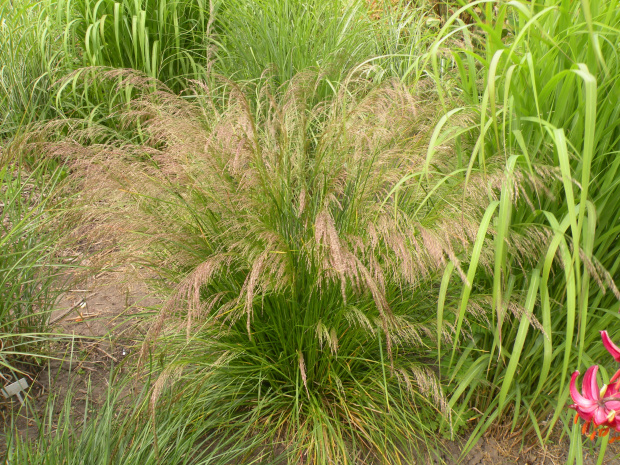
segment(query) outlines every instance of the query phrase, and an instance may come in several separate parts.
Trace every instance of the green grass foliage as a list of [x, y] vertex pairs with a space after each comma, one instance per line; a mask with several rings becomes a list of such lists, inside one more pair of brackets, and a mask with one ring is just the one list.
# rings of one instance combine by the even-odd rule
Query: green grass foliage
[[120, 381], [112, 376], [104, 399], [95, 404], [90, 389], [87, 393], [84, 413], [75, 418], [76, 389], [70, 386], [62, 396], [57, 393], [50, 396], [43, 407], [43, 412], [38, 412], [29, 402], [24, 408], [35, 419], [30, 426], [30, 437], [16, 433], [8, 437], [6, 457], [8, 463], [26, 463], [34, 465], [76, 465], [80, 464], [105, 465], [115, 464], [132, 465], [152, 465], [164, 463], [213, 465], [231, 463], [261, 463], [258, 459], [247, 458], [245, 443], [239, 444], [228, 441], [215, 442], [207, 436], [209, 425], [200, 415], [200, 410], [193, 407], [191, 397], [179, 403], [179, 398], [166, 391], [162, 396], [159, 409], [155, 412], [149, 412], [148, 393], [152, 386], [148, 382], [140, 387], [131, 384], [127, 376]]
[[66, 55], [82, 57], [84, 66], [104, 66], [137, 70], [152, 78], [159, 79], [175, 90], [186, 89], [189, 80], [209, 80], [214, 70], [238, 79], [257, 79], [269, 68], [280, 83], [288, 81], [297, 73], [311, 67], [327, 70], [332, 80], [337, 81], [349, 67], [372, 53], [372, 41], [367, 41], [367, 28], [362, 3], [318, 0], [311, 4], [295, 1], [279, 1], [267, 0], [258, 2], [207, 0], [175, 1], [157, 0], [110, 2], [58, 2], [50, 5], [49, 15], [65, 30], [63, 41]]
[[56, 36], [42, 4], [33, 5], [5, 0], [0, 2], [0, 141], [13, 135], [22, 127], [33, 121], [49, 119], [58, 117], [53, 108], [53, 95], [50, 86], [63, 70], [58, 68], [60, 59], [55, 46]]
[[[406, 457], [431, 438], [466, 424], [474, 427], [466, 452], [492, 424], [546, 442], [560, 433], [571, 438], [570, 463], [583, 461], [581, 434], [570, 422], [568, 383], [570, 373], [605, 359], [598, 331], [606, 329], [618, 341], [620, 262], [620, 90], [619, 77], [620, 10], [618, 2], [559, 0], [502, 2], [486, 0], [444, 8], [439, 18], [429, 5], [380, 1], [370, 13], [367, 2], [286, 0], [69, 2], [61, 1], [28, 6], [6, 1], [0, 4], [0, 107], [3, 138], [10, 138], [33, 121], [54, 121], [18, 139], [34, 158], [44, 152], [67, 163], [90, 213], [83, 218], [93, 234], [112, 230], [121, 245], [109, 256], [152, 266], [167, 303], [153, 323], [142, 354], [156, 380], [138, 409], [157, 426], [135, 430], [147, 443], [153, 430], [162, 438], [159, 455], [192, 449], [206, 437], [218, 439], [198, 448], [210, 460], [282, 460], [291, 463], [357, 463]], [[33, 282], [39, 261], [29, 261], [42, 246], [35, 226], [12, 233], [20, 221], [10, 220], [6, 235], [25, 254], [23, 283]], [[20, 199], [7, 168], [3, 197]], [[93, 432], [86, 428], [74, 441], [91, 441]], [[596, 443], [603, 464], [608, 438]]]
[[220, 72], [237, 80], [252, 80], [261, 77], [266, 69], [279, 85], [290, 80], [298, 73], [312, 68], [323, 72], [327, 80], [334, 85], [344, 77], [352, 66], [356, 65], [375, 51], [374, 39], [367, 34], [371, 28], [364, 5], [357, 1], [327, 1], [301, 2], [294, 0], [273, 1], [265, 0], [250, 2], [243, 0], [233, 0], [222, 5], [219, 19], [223, 31], [218, 40], [221, 46], [218, 53]]
[[55, 282], [58, 268], [53, 252], [61, 230], [50, 228], [58, 214], [54, 212], [54, 190], [62, 174], [62, 169], [48, 171], [40, 168], [28, 173], [11, 163], [3, 163], [0, 173], [0, 368], [4, 375], [14, 379], [24, 367], [23, 363], [32, 363], [31, 355], [42, 355], [40, 343], [50, 338], [47, 322], [60, 288]]
[[[554, 1], [539, 3], [513, 3], [477, 2], [477, 9], [469, 9], [475, 19], [472, 25], [462, 24], [455, 14], [443, 29], [430, 58], [434, 75], [441, 76], [440, 51], [444, 42], [459, 36], [470, 47], [450, 52], [465, 99], [478, 114], [478, 122], [472, 127], [478, 134], [474, 150], [466, 155], [470, 168], [485, 169], [489, 160], [500, 156], [529, 176], [544, 174], [545, 185], [525, 194], [538, 200], [529, 206], [523, 201], [515, 208], [511, 206], [512, 192], [503, 190], [493, 223], [496, 231], [493, 272], [477, 271], [476, 278], [491, 294], [493, 331], [483, 331], [473, 348], [485, 354], [469, 370], [477, 374], [463, 390], [477, 408], [486, 413], [479, 424], [485, 426], [507, 412], [513, 428], [522, 422], [542, 440], [548, 438], [558, 418], [563, 417], [565, 428], [570, 429], [569, 414], [563, 415], [568, 398], [568, 378], [571, 372], [605, 359], [598, 331], [608, 329], [618, 339], [618, 289], [620, 258], [619, 186], [620, 110], [619, 64], [616, 45], [620, 39], [620, 11], [616, 3]], [[534, 268], [523, 267], [506, 249], [511, 237], [509, 230], [535, 224], [549, 235], [548, 247]], [[514, 301], [522, 302], [528, 313], [518, 318], [506, 311]], [[528, 324], [529, 312], [542, 323], [542, 332]], [[573, 445], [581, 444], [576, 427], [573, 431]], [[572, 457], [581, 461], [579, 450]], [[463, 310], [468, 298], [464, 290]]]
[[175, 88], [184, 88], [185, 79], [206, 79], [212, 58], [212, 30], [217, 0], [170, 1], [154, 0], [116, 2], [111, 0], [100, 2], [83, 1], [77, 2], [59, 2], [52, 6], [58, 10], [58, 18], [65, 18], [63, 23], [66, 27], [64, 41], [70, 55], [82, 57], [84, 66], [106, 66], [114, 68], [128, 68], [141, 71], [147, 76], [165, 81]]

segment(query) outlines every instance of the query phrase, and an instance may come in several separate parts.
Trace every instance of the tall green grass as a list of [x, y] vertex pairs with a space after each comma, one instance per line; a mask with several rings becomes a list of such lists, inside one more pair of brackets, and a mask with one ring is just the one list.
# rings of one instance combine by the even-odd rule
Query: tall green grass
[[32, 355], [44, 355], [41, 344], [50, 338], [47, 322], [62, 285], [57, 279], [59, 272], [58, 264], [54, 257], [56, 242], [60, 236], [60, 230], [52, 226], [58, 215], [54, 201], [54, 190], [63, 175], [62, 169], [48, 170], [42, 166], [30, 172], [25, 171], [17, 165], [3, 162], [0, 172], [0, 368], [3, 374], [15, 378], [28, 363], [33, 363]]
[[103, 66], [115, 68], [129, 68], [143, 72], [146, 76], [164, 81], [176, 90], [185, 88], [187, 79], [206, 79], [213, 61], [214, 31], [213, 24], [217, 7], [218, 0], [198, 0], [180, 1], [150, 0], [115, 2], [106, 0], [102, 2], [65, 2], [61, 0], [53, 5], [58, 19], [66, 25], [64, 42], [65, 52], [72, 56], [81, 58], [84, 66]]
[[258, 1], [235, 0], [223, 4], [218, 18], [223, 31], [219, 37], [218, 66], [222, 73], [236, 80], [252, 80], [260, 78], [268, 70], [271, 77], [275, 79], [277, 85], [290, 81], [297, 73], [311, 69], [321, 69], [332, 86], [345, 76], [351, 68], [368, 56], [375, 53], [371, 27], [366, 14], [367, 10], [364, 4], [358, 1], [335, 1], [315, 0], [311, 2], [262, 0]]
[[368, 40], [369, 27], [365, 22], [365, 7], [359, 2], [349, 2], [316, 0], [310, 3], [267, 0], [256, 2], [241, 0], [222, 2], [218, 0], [188, 0], [178, 1], [152, 0], [116, 2], [106, 0], [102, 2], [57, 2], [51, 5], [49, 15], [65, 27], [64, 48], [66, 54], [81, 59], [84, 66], [103, 66], [115, 68], [129, 68], [143, 72], [146, 76], [160, 80], [177, 91], [186, 89], [190, 80], [210, 81], [213, 69], [236, 80], [258, 80], [268, 68], [278, 84], [289, 81], [298, 72], [311, 68], [329, 70], [328, 77], [335, 82], [347, 72], [348, 68], [372, 52], [373, 42]]
[[214, 86], [215, 73], [237, 81], [255, 81], [268, 77], [277, 88], [300, 72], [311, 69], [323, 71], [320, 96], [330, 95], [352, 68], [366, 62], [379, 65], [373, 79], [378, 80], [405, 73], [413, 66], [417, 66], [430, 37], [424, 33], [427, 10], [404, 4], [387, 8], [378, 21], [370, 21], [367, 5], [359, 0], [354, 2], [316, 0], [310, 3], [266, 0], [259, 2], [240, 0], [230, 2], [193, 0], [183, 1], [148, 0], [137, 2], [83, 2], [47, 1], [31, 5], [19, 0], [12, 2], [4, 0], [0, 12], [3, 18], [0, 39], [2, 44], [0, 104], [4, 110], [4, 138], [10, 138], [31, 122], [51, 120], [60, 117], [70, 120], [80, 119], [120, 130], [113, 114], [135, 95], [132, 83], [122, 90], [93, 79], [83, 79], [85, 75], [96, 75], [106, 70], [131, 69], [142, 73], [144, 78], [162, 81], [176, 93], [186, 91], [193, 80]]
[[77, 389], [69, 385], [62, 401], [57, 393], [51, 394], [40, 412], [28, 401], [23, 408], [30, 411], [21, 413], [34, 419], [29, 427], [31, 434], [19, 433], [12, 424], [8, 426], [5, 454], [0, 456], [10, 464], [57, 465], [76, 465], [80, 464], [105, 465], [115, 464], [124, 465], [186, 464], [201, 465], [223, 465], [233, 463], [261, 463], [261, 454], [251, 458], [247, 453], [248, 447], [257, 439], [249, 438], [241, 442], [217, 440], [209, 434], [212, 425], [206, 421], [200, 407], [195, 405], [191, 396], [179, 398], [178, 394], [167, 390], [163, 392], [156, 412], [149, 411], [149, 391], [152, 386], [147, 379], [144, 385], [134, 386], [130, 376], [121, 377], [112, 373], [104, 400], [94, 404], [90, 384], [86, 394], [86, 399], [83, 415], [75, 411]]
[[84, 119], [92, 124], [103, 124], [118, 131], [120, 127], [114, 116], [119, 107], [135, 96], [134, 85], [128, 84], [124, 89], [83, 77], [111, 70], [131, 69], [143, 74], [145, 79], [160, 80], [176, 93], [185, 92], [194, 80], [213, 86], [215, 75], [223, 75], [235, 81], [255, 81], [269, 77], [275, 87], [289, 81], [297, 73], [311, 69], [323, 71], [320, 97], [332, 93], [340, 80], [361, 63], [374, 65], [359, 67], [378, 81], [420, 70], [420, 62], [439, 21], [430, 12], [430, 6], [414, 8], [405, 1], [395, 5], [387, 2], [379, 19], [370, 20], [367, 3], [361, 2], [315, 0], [310, 2], [264, 0], [259, 2], [240, 0], [229, 2], [199, 0], [183, 1], [147, 0], [136, 2], [71, 2], [53, 0], [29, 4], [20, 0], [13, 2], [4, 0], [1, 5], [2, 26], [0, 31], [1, 55], [0, 104], [4, 114], [3, 137], [10, 138], [31, 122], [46, 121], [60, 117], [70, 120]]
[[[492, 221], [497, 233], [493, 245], [494, 263], [492, 270], [469, 268], [477, 283], [487, 288], [492, 301], [492, 331], [481, 330], [471, 349], [484, 354], [474, 361], [455, 395], [465, 395], [471, 404], [483, 412], [477, 432], [504, 418], [510, 419], [512, 430], [524, 424], [526, 432], [535, 433], [542, 442], [562, 418], [564, 432], [573, 435], [572, 459], [581, 460], [577, 429], [569, 433], [571, 424], [564, 409], [568, 398], [568, 377], [572, 371], [603, 360], [603, 347], [597, 343], [600, 330], [607, 329], [618, 338], [619, 231], [620, 187], [619, 165], [620, 135], [620, 70], [616, 45], [620, 39], [620, 12], [617, 3], [555, 1], [537, 2], [476, 2], [480, 14], [470, 5], [466, 6], [476, 21], [470, 26], [458, 22], [455, 14], [442, 30], [429, 61], [436, 77], [445, 72], [440, 63], [446, 41], [457, 37], [470, 47], [450, 52], [464, 98], [478, 113], [475, 144], [471, 153], [463, 153], [471, 170], [486, 170], [490, 159], [501, 157], [527, 175], [544, 175], [544, 184], [525, 193], [535, 201], [530, 205], [523, 201], [513, 208], [514, 187], [505, 185]], [[533, 267], [522, 266], [505, 248], [517, 232], [530, 224], [548, 235], [548, 248]], [[513, 302], [521, 302], [526, 312], [517, 318], [507, 310]], [[461, 312], [467, 308], [470, 290], [463, 288]], [[543, 326], [539, 329], [531, 326], [527, 320], [535, 317]]]
[[53, 93], [50, 86], [62, 73], [60, 65], [61, 59], [58, 37], [52, 23], [47, 17], [44, 3], [30, 4], [18, 1], [1, 0], [0, 5], [0, 139], [4, 139], [13, 135], [20, 129], [32, 122], [56, 117], [53, 101]]
[[370, 12], [372, 20], [367, 27], [367, 32], [372, 38], [373, 50], [362, 58], [364, 64], [372, 65], [373, 79], [382, 80], [396, 77], [406, 82], [413, 82], [423, 74], [426, 64], [425, 60], [439, 30], [441, 25], [441, 19], [435, 13], [432, 2], [411, 2], [407, 0], [383, 1], [377, 2], [375, 10]]
[[[199, 406], [214, 402], [218, 391], [231, 408], [205, 420], [214, 429], [230, 425], [263, 438], [288, 437], [292, 461], [304, 453], [353, 461], [362, 448], [380, 456], [404, 441], [419, 439], [450, 410], [454, 424], [478, 419], [469, 447], [492, 423], [546, 440], [558, 429], [573, 437], [572, 458], [579, 459], [581, 443], [563, 408], [568, 400], [568, 374], [603, 358], [597, 331], [607, 328], [614, 339], [618, 319], [620, 175], [620, 96], [618, 58], [620, 11], [616, 2], [549, 0], [540, 3], [477, 1], [440, 23], [428, 12], [403, 3], [371, 22], [365, 5], [355, 2], [243, 1], [56, 2], [24, 7], [2, 2], [0, 100], [4, 134], [13, 134], [27, 122], [63, 115], [64, 123], [47, 127], [89, 145], [107, 143], [106, 147], [55, 146], [59, 158], [75, 153], [98, 162], [88, 170], [106, 168], [123, 190], [109, 190], [99, 204], [118, 207], [115, 227], [128, 228], [127, 216], [143, 222], [131, 224], [134, 249], [178, 289], [163, 321], [193, 320], [184, 342], [173, 331], [162, 340], [187, 357], [168, 361], [192, 381], [184, 394], [195, 395]], [[436, 83], [440, 106], [432, 86], [411, 96], [398, 85], [373, 92], [366, 81], [347, 81], [350, 70], [367, 71], [373, 63], [375, 82], [395, 75], [407, 82]], [[429, 378], [451, 387], [444, 412], [408, 384], [413, 378], [420, 384], [423, 365], [432, 367]], [[395, 411], [393, 425], [380, 425], [376, 412]], [[200, 109], [179, 100], [168, 90], [185, 93]], [[418, 376], [399, 377], [400, 362]], [[391, 443], [378, 435], [388, 427], [394, 436]], [[241, 91], [232, 80], [256, 83]], [[187, 91], [191, 80], [207, 94]], [[310, 78], [309, 67], [321, 70], [320, 79]], [[418, 332], [398, 332], [405, 321]], [[330, 443], [321, 438], [329, 433], [343, 440]], [[460, 20], [466, 10], [474, 21], [469, 25]], [[113, 81], [98, 79], [104, 68]], [[57, 79], [85, 65], [93, 67]], [[105, 187], [109, 179], [86, 189]], [[201, 380], [215, 390], [202, 390]]]

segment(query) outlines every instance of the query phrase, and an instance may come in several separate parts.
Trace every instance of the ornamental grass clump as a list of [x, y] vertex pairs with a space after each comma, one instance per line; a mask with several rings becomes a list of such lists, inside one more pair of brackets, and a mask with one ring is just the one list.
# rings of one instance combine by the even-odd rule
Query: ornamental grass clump
[[[433, 88], [423, 83], [412, 89], [393, 81], [378, 87], [365, 80], [351, 78], [340, 86], [333, 99], [313, 105], [321, 77], [305, 73], [278, 90], [266, 85], [246, 90], [224, 80], [218, 89], [199, 88], [192, 104], [162, 88], [133, 103], [123, 117], [128, 124], [137, 124], [144, 137], [143, 145], [113, 144], [84, 146], [71, 142], [35, 144], [55, 156], [68, 157], [91, 216], [82, 219], [90, 234], [115, 234], [115, 261], [120, 255], [152, 267], [169, 298], [148, 333], [142, 356], [159, 353], [160, 371], [150, 401], [154, 413], [165, 392], [191, 402], [216, 441], [224, 440], [248, 444], [248, 451], [284, 455], [290, 463], [363, 463], [367, 459], [386, 461], [409, 455], [424, 441], [432, 441], [440, 424], [451, 425], [451, 410], [444, 395], [437, 357], [440, 342], [451, 343], [457, 316], [450, 291], [442, 324], [437, 326], [436, 295], [444, 268], [449, 264], [466, 281], [461, 264], [466, 262], [490, 196], [495, 197], [505, 178], [502, 164], [488, 164], [486, 173], [471, 171], [467, 180], [449, 143], [435, 144], [432, 162], [427, 165], [427, 148], [438, 109]], [[478, 251], [479, 266], [491, 267], [489, 259]], [[512, 184], [518, 197], [519, 177], [513, 173]], [[246, 97], [246, 91], [258, 97], [253, 105]]]

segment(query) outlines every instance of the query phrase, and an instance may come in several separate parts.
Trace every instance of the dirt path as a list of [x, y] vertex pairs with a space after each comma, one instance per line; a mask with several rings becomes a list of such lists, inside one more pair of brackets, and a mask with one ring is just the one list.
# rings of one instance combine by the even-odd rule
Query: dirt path
[[[52, 349], [54, 358], [43, 364], [39, 373], [31, 373], [28, 382], [30, 386], [28, 394], [32, 402], [32, 411], [22, 408], [15, 397], [4, 403], [6, 425], [12, 410], [16, 428], [23, 437], [37, 438], [36, 416], [41, 416], [47, 408], [50, 395], [54, 397], [54, 415], [59, 414], [63, 407], [67, 393], [71, 391], [73, 395], [70, 406], [72, 415], [82, 419], [86, 406], [93, 408], [105, 401], [113, 367], [119, 367], [132, 352], [142, 337], [145, 316], [152, 311], [158, 300], [150, 296], [146, 286], [135, 279], [124, 283], [125, 269], [111, 273], [102, 273], [69, 290], [59, 301], [50, 318], [54, 332], [67, 336], [62, 343], [55, 343]], [[0, 453], [4, 444], [4, 438], [0, 433]]]

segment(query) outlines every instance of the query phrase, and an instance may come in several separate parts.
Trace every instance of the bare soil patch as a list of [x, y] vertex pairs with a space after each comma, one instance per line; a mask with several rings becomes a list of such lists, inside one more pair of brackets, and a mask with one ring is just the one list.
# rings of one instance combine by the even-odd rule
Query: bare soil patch
[[[5, 428], [14, 422], [14, 427], [22, 437], [33, 439], [38, 435], [37, 422], [45, 413], [50, 396], [54, 397], [54, 417], [58, 416], [63, 408], [67, 394], [72, 391], [71, 414], [79, 422], [84, 416], [86, 408], [94, 410], [105, 401], [113, 368], [124, 372], [123, 364], [135, 351], [135, 347], [142, 339], [144, 319], [159, 301], [152, 297], [144, 283], [136, 280], [125, 281], [126, 270], [100, 273], [65, 293], [59, 301], [49, 320], [55, 333], [76, 337], [68, 337], [62, 342], [52, 344], [50, 356], [54, 358], [42, 363], [39, 368], [29, 366], [27, 373], [29, 388], [27, 394], [29, 400], [28, 407], [21, 405], [16, 397], [0, 400], [0, 410]], [[0, 454], [5, 446], [4, 434], [0, 434]]]

